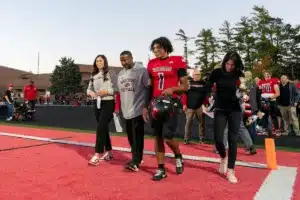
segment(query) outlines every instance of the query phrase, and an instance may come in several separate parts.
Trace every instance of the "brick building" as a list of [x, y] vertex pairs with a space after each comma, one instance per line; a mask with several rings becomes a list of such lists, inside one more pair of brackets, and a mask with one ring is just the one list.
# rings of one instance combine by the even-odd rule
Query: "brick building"
[[[30, 72], [15, 69], [7, 67], [1, 66], [0, 67], [0, 96], [4, 96], [4, 92], [7, 88], [8, 84], [13, 84], [14, 88], [15, 94], [22, 93], [22, 91], [25, 85], [29, 83], [30, 80], [33, 80], [38, 90], [39, 95], [44, 95], [51, 85], [50, 79], [51, 75], [50, 73], [44, 74], [34, 74]], [[93, 65], [77, 64], [82, 75], [83, 86], [84, 84], [85, 88], [88, 84], [91, 74], [93, 70]], [[111, 66], [111, 69], [115, 71], [118, 74], [122, 68], [123, 67], [117, 67]]]

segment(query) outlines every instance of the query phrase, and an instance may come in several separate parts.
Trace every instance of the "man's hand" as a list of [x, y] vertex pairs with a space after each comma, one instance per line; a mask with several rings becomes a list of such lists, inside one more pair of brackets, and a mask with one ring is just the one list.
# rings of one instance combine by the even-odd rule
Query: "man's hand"
[[165, 89], [162, 93], [164, 95], [173, 95], [174, 91], [173, 92], [173, 88], [169, 88]]
[[143, 108], [143, 118], [146, 124], [147, 123], [149, 122], [149, 113], [147, 108]]
[[101, 90], [96, 93], [101, 97], [105, 97], [104, 96], [108, 95], [108, 91], [106, 90]]
[[294, 103], [294, 106], [297, 107], [297, 103]]

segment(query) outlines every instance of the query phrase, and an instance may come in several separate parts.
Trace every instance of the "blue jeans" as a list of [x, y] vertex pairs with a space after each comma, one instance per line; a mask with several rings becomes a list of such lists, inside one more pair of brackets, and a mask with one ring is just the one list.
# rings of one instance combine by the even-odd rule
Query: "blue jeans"
[[7, 107], [7, 118], [8, 118], [12, 117], [13, 113], [13, 105], [8, 103], [9, 102], [5, 102], [5, 103]]
[[247, 127], [248, 130], [253, 143], [255, 142], [256, 130], [256, 128], [257, 122], [253, 122], [250, 126]]

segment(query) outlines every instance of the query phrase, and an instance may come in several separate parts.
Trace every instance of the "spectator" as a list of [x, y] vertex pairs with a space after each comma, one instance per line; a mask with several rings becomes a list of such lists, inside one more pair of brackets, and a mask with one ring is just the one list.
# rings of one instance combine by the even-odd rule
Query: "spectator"
[[[249, 71], [247, 71], [243, 74], [245, 74], [245, 84], [247, 89], [247, 93], [249, 97], [249, 103], [251, 108], [252, 114], [256, 115], [257, 114], [260, 102], [260, 91], [258, 88], [257, 84], [259, 80], [252, 79], [252, 73]], [[255, 143], [256, 127], [256, 122], [252, 122], [247, 128], [249, 132], [253, 143]]]
[[11, 121], [12, 120], [13, 110], [13, 94], [12, 96], [13, 85], [11, 84], [9, 84], [8, 88], [5, 92], [4, 100], [7, 107], [7, 121]]
[[95, 107], [94, 107], [97, 124], [95, 152], [94, 156], [90, 159], [89, 164], [94, 165], [98, 165], [101, 160], [112, 160], [112, 148], [111, 141], [109, 133], [109, 124], [112, 118], [115, 107], [115, 94], [117, 91], [117, 77], [115, 73], [109, 68], [107, 58], [103, 55], [98, 55], [95, 59], [93, 66], [93, 72], [89, 84], [87, 91], [87, 94], [93, 98], [95, 102]]
[[189, 81], [189, 89], [187, 93], [187, 105], [183, 105], [183, 110], [185, 111], [186, 117], [185, 134], [184, 139], [184, 143], [187, 144], [190, 138], [191, 134], [191, 126], [195, 115], [199, 121], [199, 140], [201, 144], [203, 142], [204, 134], [204, 116], [202, 108], [202, 105], [207, 95], [208, 90], [206, 86], [205, 88], [206, 82], [202, 80], [201, 79], [201, 74], [199, 70], [194, 70], [193, 73], [193, 79]]
[[27, 84], [24, 88], [24, 100], [29, 102], [28, 103], [30, 104], [32, 112], [33, 111], [35, 111], [35, 106], [37, 98], [37, 89], [34, 84], [34, 81], [31, 80], [28, 85]]
[[288, 80], [288, 78], [286, 75], [282, 75], [281, 77], [280, 90], [279, 107], [283, 118], [284, 124], [284, 131], [283, 135], [288, 135], [289, 133], [289, 126], [292, 125], [294, 131], [297, 136], [300, 136], [299, 125], [299, 123], [296, 112], [296, 107], [299, 101], [299, 94], [294, 83]]

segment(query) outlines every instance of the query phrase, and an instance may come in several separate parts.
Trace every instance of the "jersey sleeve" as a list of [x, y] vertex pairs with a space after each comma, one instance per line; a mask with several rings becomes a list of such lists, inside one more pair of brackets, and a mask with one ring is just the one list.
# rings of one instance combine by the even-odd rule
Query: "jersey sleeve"
[[174, 63], [174, 65], [177, 69], [177, 74], [179, 78], [187, 76], [187, 65], [185, 61], [182, 56], [173, 56], [171, 57]]
[[174, 66], [178, 68], [178, 69], [183, 68], [183, 69], [187, 69], [187, 65], [185, 60], [184, 60], [182, 56], [174, 56], [172, 57], [171, 57], [174, 63]]

